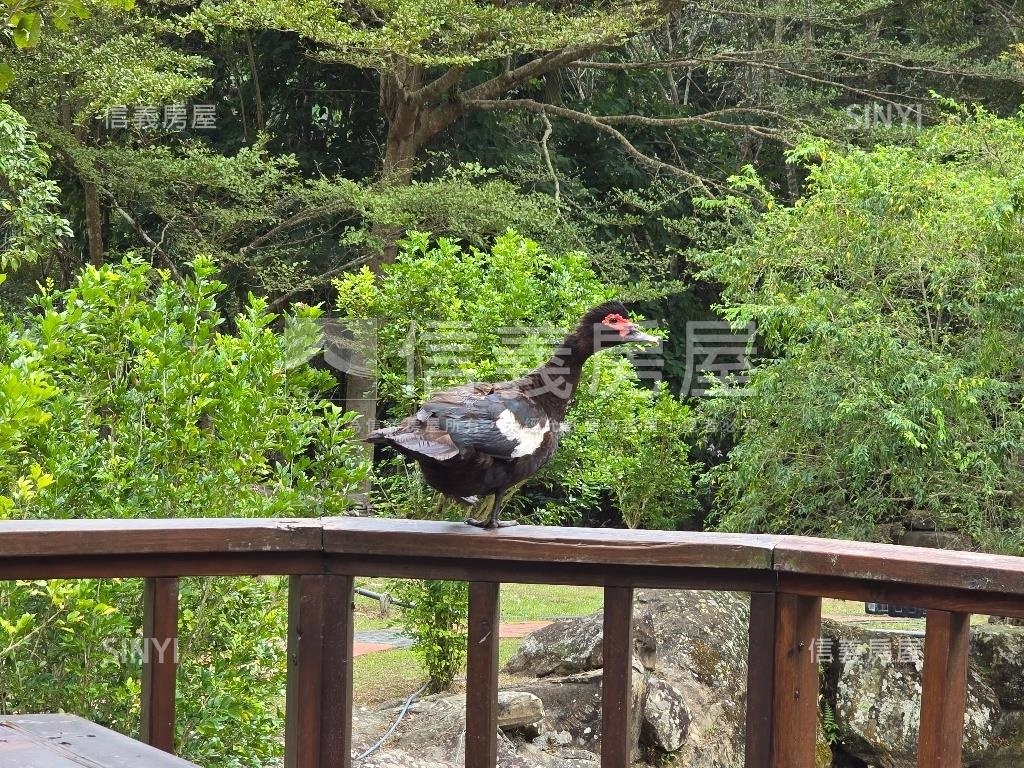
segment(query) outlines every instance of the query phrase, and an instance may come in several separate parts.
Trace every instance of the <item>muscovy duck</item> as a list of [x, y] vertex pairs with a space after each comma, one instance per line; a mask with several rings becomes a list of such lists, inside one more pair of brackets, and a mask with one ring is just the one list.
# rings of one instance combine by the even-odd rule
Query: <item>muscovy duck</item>
[[660, 339], [645, 333], [628, 319], [627, 311], [620, 302], [611, 301], [590, 309], [544, 364], [518, 380], [496, 383], [472, 383], [438, 392], [422, 403], [417, 412], [397, 425], [375, 430], [364, 439], [369, 443], [387, 445], [419, 463], [426, 482], [444, 495], [472, 502], [476, 496], [495, 495], [488, 516], [482, 521], [467, 518], [466, 523], [487, 529], [516, 525], [516, 520], [499, 521], [502, 501], [506, 491], [534, 474], [550, 460], [557, 447], [561, 426], [587, 359], [602, 349], [628, 343], [656, 344]]

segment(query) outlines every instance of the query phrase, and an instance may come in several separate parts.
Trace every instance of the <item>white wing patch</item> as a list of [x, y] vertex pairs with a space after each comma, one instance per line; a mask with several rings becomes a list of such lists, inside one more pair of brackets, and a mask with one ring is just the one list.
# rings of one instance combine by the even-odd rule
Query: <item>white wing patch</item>
[[499, 416], [496, 421], [496, 425], [501, 434], [516, 446], [511, 454], [511, 459], [530, 455], [539, 449], [545, 435], [550, 431], [550, 425], [548, 419], [534, 427], [526, 426], [519, 422], [511, 411], [506, 409]]

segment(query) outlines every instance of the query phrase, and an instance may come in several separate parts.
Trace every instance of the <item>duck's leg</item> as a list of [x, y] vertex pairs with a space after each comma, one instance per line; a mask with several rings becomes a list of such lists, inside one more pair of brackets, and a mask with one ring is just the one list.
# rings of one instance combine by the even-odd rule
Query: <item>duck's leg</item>
[[503, 488], [495, 492], [488, 517], [482, 521], [471, 519], [465, 520], [468, 524], [487, 529], [509, 527], [518, 525], [518, 521], [512, 520], [500, 521], [499, 517], [501, 509], [503, 497], [507, 489]]

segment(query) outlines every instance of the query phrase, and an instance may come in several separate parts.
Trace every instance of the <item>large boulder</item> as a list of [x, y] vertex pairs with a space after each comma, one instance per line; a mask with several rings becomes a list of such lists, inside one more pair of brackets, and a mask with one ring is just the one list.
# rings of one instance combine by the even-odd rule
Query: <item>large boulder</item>
[[[868, 629], [827, 621], [823, 623], [822, 639], [825, 645], [825, 702], [834, 717], [835, 737], [842, 751], [868, 764], [885, 768], [915, 768], [922, 688], [923, 634], [917, 633]], [[995, 691], [972, 665], [969, 676], [964, 741], [965, 762], [976, 763], [990, 753], [1000, 729], [1001, 709]]]
[[1008, 710], [1024, 710], [1024, 629], [1016, 626], [997, 624], [989, 624], [973, 627], [971, 633], [971, 658], [994, 690], [1002, 707]]
[[[674, 764], [691, 768], [731, 768], [743, 765], [747, 631], [749, 605], [745, 595], [677, 590], [638, 590], [634, 607], [635, 634], [634, 686], [643, 685], [643, 691], [635, 690], [633, 731], [638, 752], [664, 765]], [[593, 616], [556, 623], [529, 636], [504, 671], [539, 678], [536, 682], [516, 684], [518, 689], [536, 694], [545, 703], [545, 727], [537, 744], [547, 748], [561, 744], [599, 752], [600, 728], [599, 669], [602, 663], [603, 616], [600, 612]]]
[[[603, 610], [586, 617], [557, 621], [528, 635], [512, 659], [506, 664], [505, 671], [511, 674], [541, 677], [552, 675], [568, 675], [603, 668]], [[654, 618], [650, 612], [642, 610], [634, 610], [633, 618], [634, 630], [634, 654], [648, 670], [654, 668], [656, 661], [656, 642], [654, 630]]]

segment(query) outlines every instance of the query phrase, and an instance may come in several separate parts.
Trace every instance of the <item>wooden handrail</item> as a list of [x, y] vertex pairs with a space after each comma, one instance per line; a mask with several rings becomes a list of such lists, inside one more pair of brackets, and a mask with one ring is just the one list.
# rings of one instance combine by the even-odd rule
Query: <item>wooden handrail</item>
[[[457, 523], [351, 518], [316, 519], [57, 520], [0, 522], [0, 578], [146, 577], [144, 631], [163, 644], [177, 635], [177, 578], [187, 576], [249, 574], [290, 575], [286, 767], [291, 768], [349, 768], [351, 751], [353, 596], [354, 577], [364, 575], [467, 580], [470, 585], [466, 768], [485, 768], [495, 763], [496, 733], [498, 587], [501, 581], [605, 586], [605, 610], [602, 763], [605, 768], [624, 768], [629, 764], [632, 651], [630, 612], [634, 587], [732, 590], [751, 592], [746, 768], [812, 768], [814, 759], [818, 671], [812, 648], [819, 631], [822, 596], [929, 607], [925, 650], [924, 687], [918, 768], [958, 768], [966, 692], [966, 654], [970, 612], [1024, 617], [1024, 558], [801, 537], [522, 526], [487, 532]], [[152, 656], [144, 665], [143, 738], [162, 749], [173, 749], [174, 662]]]

